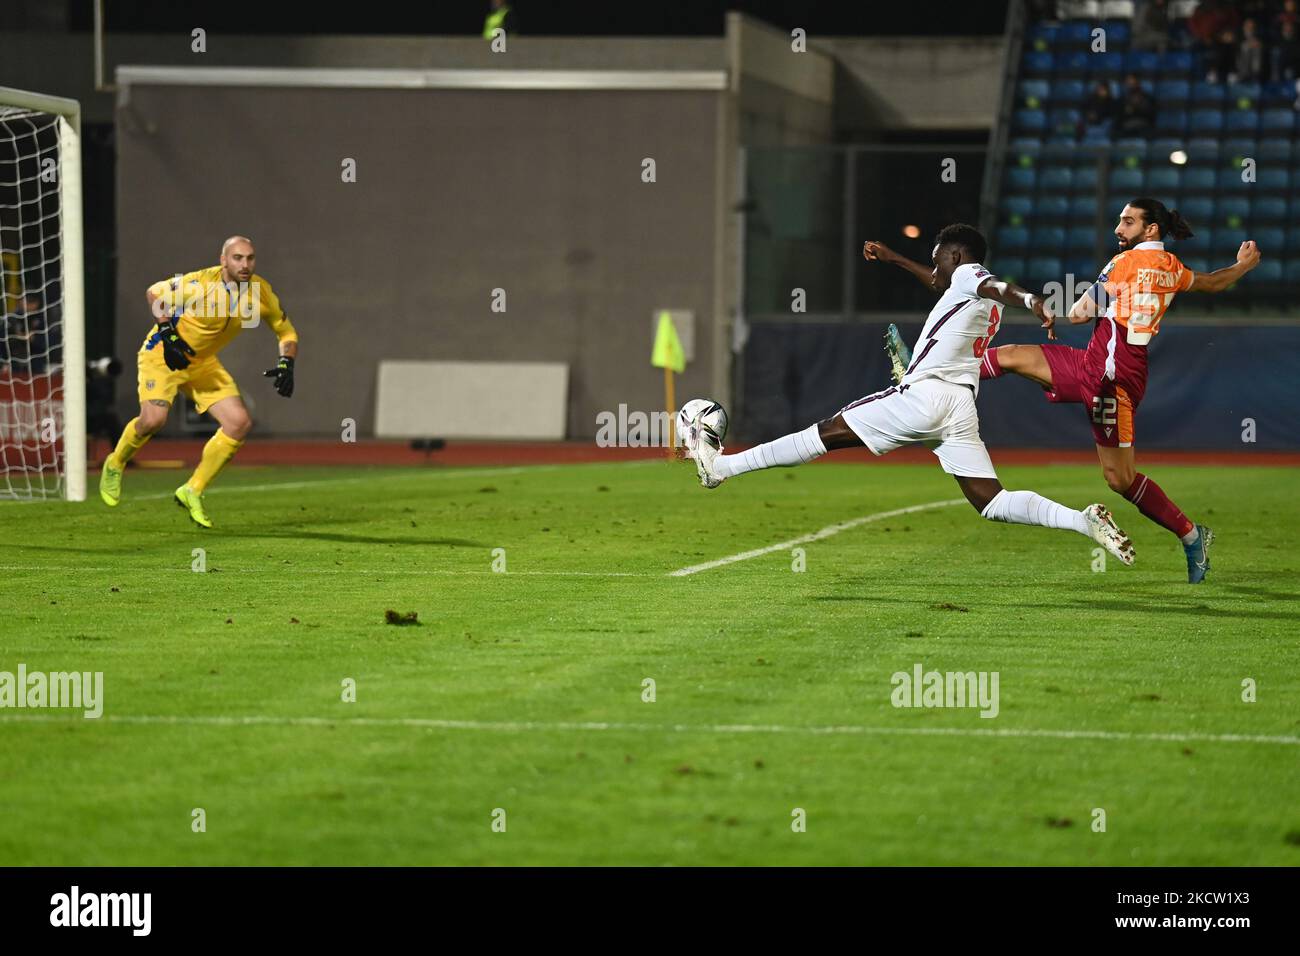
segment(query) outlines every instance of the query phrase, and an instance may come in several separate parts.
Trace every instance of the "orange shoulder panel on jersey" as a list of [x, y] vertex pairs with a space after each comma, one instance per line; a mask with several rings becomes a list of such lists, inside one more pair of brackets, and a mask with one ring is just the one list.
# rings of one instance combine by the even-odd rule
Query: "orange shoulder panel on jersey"
[[1157, 249], [1131, 249], [1112, 261], [1105, 287], [1112, 303], [1108, 313], [1121, 326], [1127, 330], [1127, 340], [1130, 344], [1145, 345], [1159, 330], [1159, 325], [1175, 294], [1189, 289], [1194, 276], [1173, 253]]

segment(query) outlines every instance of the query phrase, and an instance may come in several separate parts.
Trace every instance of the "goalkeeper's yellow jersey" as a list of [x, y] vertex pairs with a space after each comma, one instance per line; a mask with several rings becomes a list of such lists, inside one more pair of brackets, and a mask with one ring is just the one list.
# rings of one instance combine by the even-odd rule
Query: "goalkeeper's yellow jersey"
[[[269, 325], [281, 343], [288, 341], [298, 342], [298, 335], [268, 282], [256, 274], [241, 287], [233, 284], [228, 287], [221, 280], [222, 267], [218, 265], [160, 281], [148, 288], [162, 304], [162, 315], [179, 315], [177, 326], [179, 334], [195, 351], [194, 362], [213, 356], [247, 327], [252, 328], [263, 322]], [[149, 332], [140, 351], [147, 351], [159, 343], [157, 330]]]

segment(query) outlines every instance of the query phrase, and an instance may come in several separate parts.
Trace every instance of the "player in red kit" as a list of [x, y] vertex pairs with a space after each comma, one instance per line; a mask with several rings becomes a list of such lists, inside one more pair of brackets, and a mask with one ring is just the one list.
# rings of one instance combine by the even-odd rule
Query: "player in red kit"
[[[1006, 345], [986, 350], [981, 366], [981, 380], [1012, 372], [1041, 384], [1051, 402], [1083, 403], [1090, 420], [1103, 473], [1110, 488], [1135, 504], [1145, 516], [1178, 536], [1184, 546], [1190, 583], [1201, 583], [1210, 567], [1208, 549], [1214, 538], [1211, 530], [1190, 520], [1153, 480], [1135, 469], [1135, 416], [1147, 385], [1147, 345], [1158, 332], [1162, 318], [1177, 292], [1222, 292], [1259, 263], [1261, 254], [1253, 240], [1241, 244], [1235, 264], [1212, 272], [1196, 274], [1163, 246], [1163, 239], [1190, 238], [1191, 230], [1179, 213], [1150, 198], [1137, 198], [1123, 207], [1115, 232], [1121, 251], [1109, 262], [1099, 277], [1068, 313], [1072, 324], [1095, 321], [1092, 337], [1086, 350], [1059, 345]], [[1056, 337], [1049, 326], [1048, 339]]]

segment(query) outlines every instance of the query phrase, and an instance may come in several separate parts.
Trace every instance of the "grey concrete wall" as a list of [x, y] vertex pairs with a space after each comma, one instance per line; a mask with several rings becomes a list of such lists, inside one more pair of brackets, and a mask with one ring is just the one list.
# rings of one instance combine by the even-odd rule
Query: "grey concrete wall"
[[[275, 358], [274, 337], [264, 328], [245, 331], [222, 356], [254, 407], [261, 434], [337, 434], [341, 418], [354, 418], [365, 435], [374, 423], [376, 363], [383, 358], [564, 361], [571, 365], [569, 436], [591, 437], [599, 410], [659, 408], [663, 375], [649, 365], [653, 308], [688, 308], [696, 313], [696, 360], [680, 380], [678, 395], [708, 394], [713, 364], [718, 170], [716, 132], [721, 93], [302, 89], [132, 86], [129, 110], [118, 117], [118, 349], [132, 357], [150, 321], [142, 291], [159, 278], [215, 263], [224, 236], [244, 232], [258, 243], [258, 271], [272, 283], [303, 338], [296, 396], [287, 402], [274, 394], [260, 374]], [[358, 182], [340, 182], [342, 158], [357, 159]], [[642, 157], [656, 158], [657, 183], [640, 181]], [[493, 288], [506, 289], [506, 314], [489, 310]], [[134, 406], [133, 390], [121, 398], [124, 414]]]
[[994, 124], [998, 106], [1005, 45], [1002, 37], [858, 37], [850, 38], [816, 38], [812, 45], [834, 58], [838, 66], [835, 87], [837, 138], [843, 140], [868, 140], [879, 130], [938, 129], [988, 129]]
[[[724, 38], [602, 38], [520, 37], [509, 40], [506, 53], [493, 54], [484, 40], [476, 37], [342, 36], [250, 36], [225, 34], [209, 24], [206, 53], [192, 53], [190, 34], [110, 35], [105, 39], [105, 80], [111, 83], [116, 65], [338, 67], [398, 69], [463, 68], [522, 69], [723, 69], [725, 60]], [[92, 35], [0, 30], [0, 84], [79, 99], [86, 122], [112, 122], [114, 95], [94, 91]]]

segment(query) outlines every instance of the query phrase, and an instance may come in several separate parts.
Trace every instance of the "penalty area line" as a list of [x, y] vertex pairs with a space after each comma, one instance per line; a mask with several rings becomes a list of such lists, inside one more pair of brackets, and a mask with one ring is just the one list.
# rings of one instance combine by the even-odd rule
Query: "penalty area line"
[[[810, 736], [936, 736], [976, 738], [1087, 740], [1150, 742], [1255, 743], [1300, 746], [1300, 737], [1283, 735], [1225, 734], [1190, 732], [1131, 732], [1123, 731], [1016, 728], [996, 729], [949, 727], [887, 727], [856, 725], [807, 726], [763, 724], [671, 724], [559, 721], [496, 721], [425, 718], [363, 718], [285, 717], [265, 715], [224, 716], [144, 715], [105, 715], [94, 722], [142, 725], [361, 727], [520, 732], [598, 732], [740, 734], [786, 734]], [[86, 718], [60, 715], [0, 715], [0, 727], [7, 723], [79, 723]]]
[[830, 525], [807, 535], [703, 563], [682, 568], [669, 572], [668, 576], [681, 577], [694, 574], [820, 540], [850, 529], [889, 518], [966, 503], [966, 498], [936, 501], [877, 513]]

